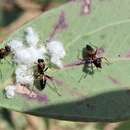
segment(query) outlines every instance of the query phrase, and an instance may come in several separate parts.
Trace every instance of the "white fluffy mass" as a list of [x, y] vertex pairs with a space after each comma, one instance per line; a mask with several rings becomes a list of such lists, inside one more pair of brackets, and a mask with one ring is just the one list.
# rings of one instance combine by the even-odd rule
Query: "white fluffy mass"
[[12, 40], [9, 44], [10, 47], [11, 45], [11, 49], [13, 52], [14, 56], [14, 60], [17, 64], [17, 67], [15, 72], [16, 78], [16, 83], [20, 84], [24, 84], [30, 86], [34, 85], [33, 84], [34, 79], [33, 76], [33, 71], [32, 66], [33, 68], [35, 61], [36, 63], [39, 58], [45, 58], [45, 56], [46, 50], [44, 46], [40, 47], [38, 47], [38, 44], [37, 46], [39, 39], [38, 34], [35, 32], [34, 31], [32, 27], [27, 27], [26, 31], [25, 29], [26, 34], [25, 35], [25, 39], [27, 43], [25, 44], [22, 43], [24, 42], [17, 40]]
[[33, 79], [34, 81], [33, 74], [31, 68], [30, 68], [26, 65], [18, 65], [18, 67], [17, 67], [15, 72], [16, 78], [16, 83], [21, 84], [29, 85], [30, 86], [31, 85], [32, 87], [33, 83]]
[[25, 31], [26, 35], [25, 37], [26, 41], [27, 42], [29, 46], [36, 46], [39, 40], [38, 34], [34, 31], [32, 27], [27, 27]]
[[15, 94], [16, 86], [14, 85], [10, 85], [6, 87], [5, 90], [5, 94], [7, 98], [13, 98]]
[[10, 46], [12, 51], [14, 51], [15, 54], [15, 50], [16, 51], [20, 49], [23, 48], [23, 42], [19, 40], [12, 40], [8, 45]]
[[48, 53], [51, 58], [51, 62], [56, 65], [60, 68], [63, 68], [62, 60], [65, 55], [66, 54], [62, 43], [58, 41], [50, 41], [52, 42], [48, 42], [46, 46], [46, 47], [48, 51]]
[[46, 51], [44, 47], [44, 46], [40, 48], [35, 47], [31, 46], [33, 47], [27, 47], [29, 48], [26, 47], [22, 48], [22, 49], [15, 52], [14, 58], [17, 64], [31, 65], [35, 64], [33, 63], [36, 62], [38, 58], [44, 58], [45, 56]]
[[[17, 40], [12, 40], [9, 44], [13, 53], [14, 59], [14, 60], [17, 64], [17, 67], [15, 71], [16, 79], [16, 85], [18, 84], [22, 84], [30, 86], [32, 86], [34, 81], [33, 70], [34, 63], [37, 62], [38, 59], [45, 59], [47, 53], [50, 57], [50, 62], [54, 64], [60, 68], [63, 68], [62, 60], [65, 55], [65, 51], [62, 43], [58, 41], [52, 41], [47, 43], [46, 48], [44, 46], [38, 47], [38, 44], [37, 46], [39, 39], [38, 34], [34, 31], [32, 27], [28, 27], [25, 31], [26, 32], [25, 36], [26, 44], [23, 44], [23, 41]], [[15, 94], [16, 86], [14, 85], [10, 85], [5, 88], [5, 91], [7, 98], [12, 98]], [[47, 48], [47, 52], [46, 50]]]

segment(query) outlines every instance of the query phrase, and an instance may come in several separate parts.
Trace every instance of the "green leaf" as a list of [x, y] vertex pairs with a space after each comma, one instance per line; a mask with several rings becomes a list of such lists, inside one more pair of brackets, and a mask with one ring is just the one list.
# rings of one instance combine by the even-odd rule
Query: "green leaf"
[[[27, 97], [27, 95], [21, 95], [17, 94], [13, 99], [7, 99], [4, 94], [3, 90], [7, 84], [11, 83], [12, 75], [14, 71], [16, 66], [8, 64], [8, 62], [3, 60], [0, 66], [3, 75], [3, 79], [0, 82], [1, 83], [0, 88], [0, 106], [17, 111], [32, 114], [39, 116], [49, 117], [54, 118], [67, 120], [84, 121], [118, 121], [128, 119], [130, 118], [130, 101], [129, 103], [130, 95], [130, 82], [129, 78], [130, 70], [130, 35], [130, 15], [129, 0], [121, 1], [123, 0], [93, 0], [91, 4], [91, 10], [89, 14], [85, 15], [80, 15], [81, 9], [81, 2], [79, 1], [71, 2], [65, 5], [53, 10], [46, 13], [40, 16], [28, 23], [23, 26], [4, 41], [1, 47], [3, 46], [11, 40], [17, 38], [24, 40], [23, 35], [26, 27], [31, 26], [37, 31], [40, 37], [40, 44], [42, 45], [44, 40], [48, 39], [49, 34], [53, 31], [53, 28], [58, 19], [60, 12], [63, 11], [65, 12], [65, 16], [68, 26], [55, 34], [56, 39], [63, 42], [67, 54], [64, 60], [64, 65], [71, 64], [77, 60], [78, 49], [82, 55], [82, 50], [88, 42], [92, 42], [96, 46], [100, 48], [104, 51], [103, 55], [112, 63], [108, 65], [103, 62], [103, 66], [101, 70], [94, 69], [94, 74], [88, 72], [83, 69], [84, 65], [77, 66], [72, 68], [70, 67], [60, 70], [52, 68], [47, 71], [47, 75], [53, 76], [57, 79], [63, 81], [60, 85], [56, 84], [57, 90], [61, 95], [60, 97], [55, 91], [55, 87], [49, 80], [45, 90], [41, 91], [39, 96], [35, 100]], [[83, 78], [79, 83], [79, 80], [82, 74], [87, 74], [86, 78]], [[44, 101], [42, 95], [47, 95], [48, 101]], [[11, 60], [11, 57], [7, 57]], [[39, 98], [40, 101], [36, 100]]]

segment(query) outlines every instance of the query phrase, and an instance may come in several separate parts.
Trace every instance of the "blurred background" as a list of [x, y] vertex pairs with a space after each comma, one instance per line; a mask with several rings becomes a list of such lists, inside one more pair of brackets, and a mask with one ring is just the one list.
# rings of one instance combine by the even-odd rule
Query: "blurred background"
[[[130, 130], [130, 121], [121, 122], [113, 123], [86, 123], [76, 122], [62, 121], [51, 119], [49, 119], [27, 115], [20, 113], [10, 111], [3, 108], [0, 108], [0, 130]], [[0, 0], [0, 42], [6, 38], [10, 33], [14, 31], [26, 22], [39, 15], [45, 11], [58, 6], [67, 2], [72, 1], [70, 0]]]

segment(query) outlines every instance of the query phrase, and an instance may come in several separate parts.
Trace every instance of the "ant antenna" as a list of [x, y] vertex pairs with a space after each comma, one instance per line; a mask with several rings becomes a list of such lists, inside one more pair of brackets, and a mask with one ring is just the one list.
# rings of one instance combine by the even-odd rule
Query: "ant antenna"
[[54, 88], [50, 85], [47, 83], [50, 88], [50, 90], [51, 88], [53, 92], [54, 91], [58, 96], [62, 96], [61, 95], [57, 90], [57, 88], [54, 83], [55, 82], [52, 82], [54, 87]]

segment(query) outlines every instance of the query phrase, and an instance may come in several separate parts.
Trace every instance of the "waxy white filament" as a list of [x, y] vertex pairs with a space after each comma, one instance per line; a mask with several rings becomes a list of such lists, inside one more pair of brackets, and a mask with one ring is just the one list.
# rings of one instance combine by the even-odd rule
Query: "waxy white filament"
[[[17, 67], [15, 71], [16, 79], [16, 84], [24, 84], [30, 86], [32, 86], [34, 81], [33, 73], [34, 70], [32, 69], [35, 61], [36, 63], [39, 58], [44, 59], [46, 59], [46, 55], [47, 53], [50, 57], [50, 59], [51, 63], [55, 64], [57, 67], [62, 68], [63, 68], [62, 60], [65, 55], [65, 50], [62, 43], [58, 41], [52, 41], [47, 43], [46, 48], [42, 45], [41, 47], [38, 47], [38, 43], [39, 39], [38, 34], [35, 32], [34, 31], [32, 27], [28, 27], [25, 31], [25, 37], [26, 43], [23, 43], [23, 41], [17, 40], [12, 40], [9, 44], [10, 47], [11, 45], [11, 49], [14, 55], [14, 60], [17, 64]], [[15, 85], [10, 85], [5, 88], [7, 98], [11, 98], [15, 95], [15, 91], [16, 87]], [[46, 50], [47, 48], [47, 52]]]
[[14, 85], [10, 85], [6, 87], [5, 90], [5, 94], [7, 98], [13, 98], [15, 94], [16, 86]]
[[50, 56], [51, 62], [60, 68], [63, 68], [62, 60], [66, 53], [65, 54], [65, 50], [62, 43], [58, 41], [50, 41], [52, 42], [48, 42], [46, 46], [46, 47], [48, 51], [48, 55]]

